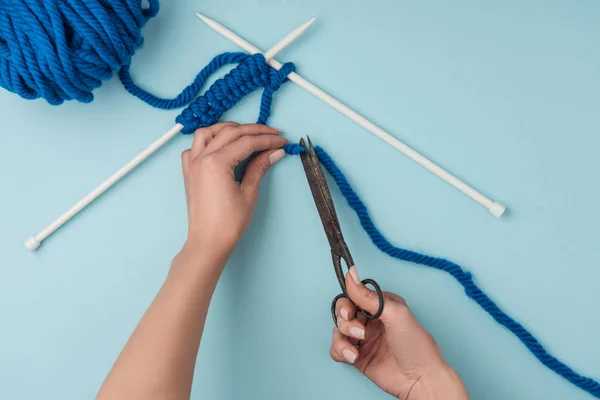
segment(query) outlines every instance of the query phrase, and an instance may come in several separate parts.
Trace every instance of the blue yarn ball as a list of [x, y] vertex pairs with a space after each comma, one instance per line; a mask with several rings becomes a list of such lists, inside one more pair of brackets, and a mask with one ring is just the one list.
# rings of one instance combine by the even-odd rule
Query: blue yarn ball
[[129, 64], [132, 56], [143, 41], [141, 29], [159, 11], [159, 0], [0, 0], [0, 86], [26, 99], [43, 98], [53, 105], [60, 105], [66, 100], [75, 100], [86, 103], [93, 101], [92, 91], [101, 86], [102, 82], [109, 79], [124, 66]]

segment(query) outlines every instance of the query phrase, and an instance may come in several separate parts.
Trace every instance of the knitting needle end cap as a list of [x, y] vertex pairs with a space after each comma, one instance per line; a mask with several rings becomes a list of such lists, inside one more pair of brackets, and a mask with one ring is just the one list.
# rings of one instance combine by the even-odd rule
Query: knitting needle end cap
[[489, 209], [490, 213], [496, 217], [496, 218], [500, 218], [504, 213], [506, 211], [506, 207], [500, 203], [494, 202], [492, 206]]
[[26, 247], [29, 251], [34, 252], [41, 244], [34, 236], [30, 236], [32, 237], [27, 238], [24, 243]]

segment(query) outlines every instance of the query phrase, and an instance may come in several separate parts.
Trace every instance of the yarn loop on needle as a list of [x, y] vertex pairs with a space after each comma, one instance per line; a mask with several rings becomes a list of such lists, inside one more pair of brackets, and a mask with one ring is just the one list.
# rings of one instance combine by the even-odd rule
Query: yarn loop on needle
[[[171, 109], [183, 107], [189, 103], [188, 107], [177, 117], [176, 121], [184, 126], [182, 133], [187, 134], [192, 133], [199, 128], [209, 126], [217, 123], [223, 114], [234, 106], [244, 97], [260, 87], [264, 87], [261, 103], [259, 116], [257, 122], [265, 125], [271, 112], [271, 106], [274, 92], [278, 91], [286, 80], [287, 75], [294, 71], [295, 67], [293, 63], [285, 63], [279, 71], [270, 67], [263, 54], [250, 55], [239, 53], [224, 53], [215, 57], [196, 77], [193, 82], [174, 98], [170, 99], [159, 98], [142, 89], [133, 82], [127, 66], [121, 71], [120, 76], [126, 90], [151, 106], [161, 109]], [[193, 100], [198, 94], [209, 77], [223, 66], [236, 63], [239, 65], [222, 78], [218, 80], [201, 96]]]

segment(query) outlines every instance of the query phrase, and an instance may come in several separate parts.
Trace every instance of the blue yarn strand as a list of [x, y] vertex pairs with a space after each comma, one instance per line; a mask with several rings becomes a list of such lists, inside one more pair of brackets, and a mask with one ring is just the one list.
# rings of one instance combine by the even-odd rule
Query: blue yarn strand
[[246, 53], [225, 53], [213, 58], [211, 62], [198, 73], [193, 82], [174, 98], [166, 99], [158, 97], [144, 90], [134, 83], [130, 73], [130, 66], [127, 65], [122, 68], [119, 74], [120, 79], [125, 89], [131, 94], [155, 108], [169, 110], [183, 107], [191, 103], [198, 94], [204, 85], [207, 79], [220, 68], [226, 65], [240, 63], [249, 57]]
[[[264, 87], [261, 103], [259, 116], [257, 122], [261, 124], [266, 124], [271, 112], [273, 95], [287, 79], [287, 75], [295, 70], [294, 64], [290, 63], [284, 64], [280, 70], [269, 67], [263, 54], [249, 55], [245, 53], [225, 53], [215, 57], [196, 77], [193, 82], [174, 98], [166, 99], [155, 96], [136, 85], [132, 79], [127, 65], [121, 70], [120, 77], [126, 90], [132, 94], [153, 107], [161, 109], [170, 109], [179, 108], [189, 104], [187, 108], [177, 117], [176, 121], [184, 126], [182, 133], [189, 134], [200, 128], [217, 123], [224, 113], [233, 107], [244, 97], [260, 87]], [[216, 81], [202, 96], [196, 97], [209, 77], [224, 65], [239, 64], [222, 78]]]
[[124, 67], [128, 66], [135, 51], [144, 42], [140, 31], [150, 19], [157, 15], [159, 8], [159, 0], [147, 0], [145, 8], [142, 0], [104, 0], [100, 1], [78, 0], [61, 1], [49, 0], [0, 0], [0, 86], [26, 99], [44, 98], [49, 104], [58, 105], [71, 99], [86, 103], [93, 101], [92, 92]]
[[[568, 366], [550, 354], [528, 330], [508, 315], [481, 289], [474, 283], [471, 273], [465, 271], [458, 265], [445, 259], [433, 257], [397, 247], [388, 241], [375, 225], [366, 206], [352, 187], [343, 173], [328, 154], [320, 147], [316, 145], [315, 150], [319, 160], [334, 180], [350, 206], [356, 213], [361, 225], [377, 248], [386, 254], [401, 261], [406, 261], [430, 267], [446, 272], [462, 285], [468, 297], [473, 300], [497, 322], [505, 327], [513, 333], [541, 363], [576, 386], [586, 391], [597, 398], [600, 398], [600, 383], [593, 379], [578, 374]], [[284, 148], [288, 154], [299, 154], [304, 149], [297, 144], [289, 144]]]
[[[43, 98], [53, 105], [58, 105], [69, 99], [87, 103], [93, 100], [92, 92], [117, 71], [126, 90], [154, 108], [171, 109], [188, 106], [176, 120], [184, 125], [183, 133], [190, 133], [201, 127], [216, 123], [222, 115], [246, 95], [260, 87], [264, 87], [258, 122], [265, 124], [269, 116], [273, 95], [286, 80], [287, 75], [294, 70], [293, 64], [287, 63], [279, 71], [269, 67], [263, 55], [250, 55], [243, 53], [225, 53], [214, 58], [179, 95], [171, 99], [165, 99], [152, 95], [135, 84], [130, 73], [131, 57], [143, 43], [141, 28], [159, 12], [159, 0], [148, 0], [145, 9], [142, 0], [104, 0], [100, 1], [80, 0], [59, 1], [35, 0], [0, 0], [0, 86], [27, 99]], [[209, 76], [226, 64], [239, 64], [233, 70], [213, 84], [205, 94], [196, 98]]]

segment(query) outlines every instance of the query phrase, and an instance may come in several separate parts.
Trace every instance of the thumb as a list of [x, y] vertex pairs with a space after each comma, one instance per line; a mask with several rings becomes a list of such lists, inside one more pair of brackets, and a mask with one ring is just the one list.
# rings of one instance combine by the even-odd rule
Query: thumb
[[286, 153], [283, 149], [278, 149], [274, 151], [265, 151], [259, 154], [250, 161], [244, 174], [241, 184], [242, 191], [252, 199], [257, 199], [258, 193], [259, 185], [269, 167], [284, 157]]
[[355, 266], [352, 266], [346, 275], [346, 289], [351, 299], [357, 306], [373, 315], [379, 310], [379, 299], [376, 291], [370, 289], [360, 281], [359, 275]]

